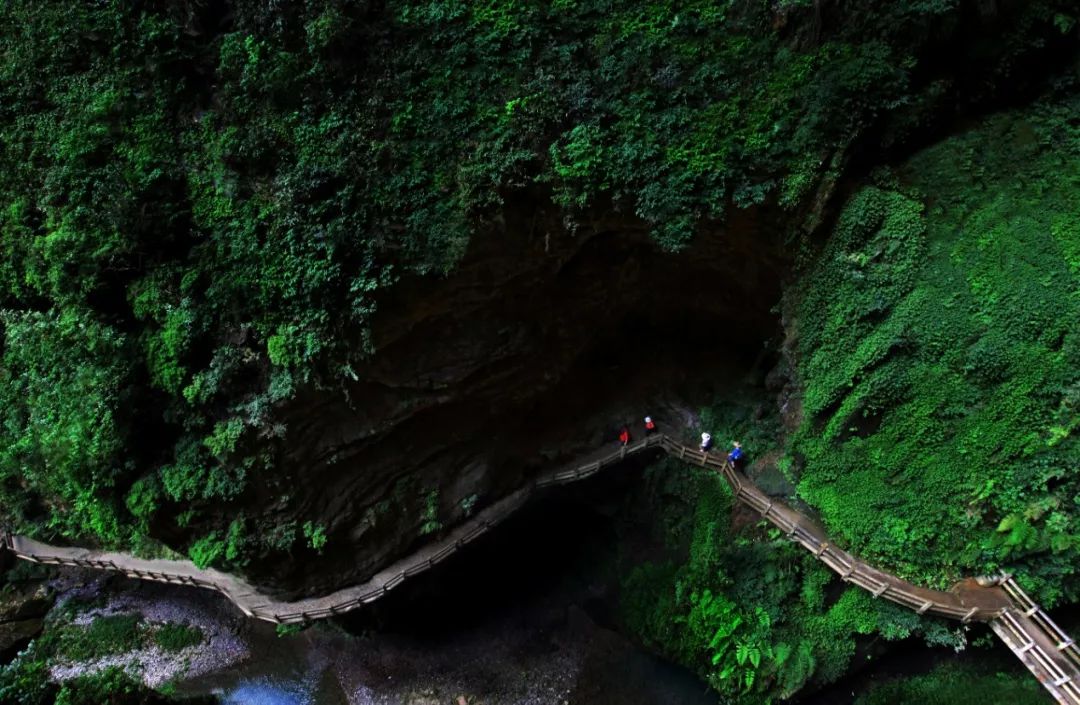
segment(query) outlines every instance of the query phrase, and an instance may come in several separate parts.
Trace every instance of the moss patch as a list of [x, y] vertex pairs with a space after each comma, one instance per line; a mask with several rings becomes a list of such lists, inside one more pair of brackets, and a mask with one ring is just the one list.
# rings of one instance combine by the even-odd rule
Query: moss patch
[[153, 642], [165, 651], [180, 651], [186, 648], [197, 645], [203, 642], [204, 636], [202, 630], [197, 627], [185, 624], [173, 623], [169, 622], [161, 626], [153, 632]]
[[75, 661], [89, 661], [109, 655], [128, 652], [139, 648], [143, 642], [142, 619], [137, 615], [115, 615], [95, 618], [88, 626], [70, 625], [64, 628], [60, 635], [58, 653], [61, 657]]

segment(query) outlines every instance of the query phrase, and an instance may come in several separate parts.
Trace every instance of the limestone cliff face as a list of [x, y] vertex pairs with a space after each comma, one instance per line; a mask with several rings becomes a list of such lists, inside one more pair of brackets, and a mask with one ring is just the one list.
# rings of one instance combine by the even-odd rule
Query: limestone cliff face
[[394, 298], [382, 301], [375, 323], [375, 357], [346, 388], [307, 390], [280, 413], [288, 448], [278, 476], [265, 483], [267, 506], [282, 487], [290, 487], [288, 500], [258, 509], [263, 519], [280, 522], [315, 520], [326, 526], [329, 542], [316, 572], [309, 563], [314, 555], [253, 566], [251, 579], [285, 595], [319, 592], [366, 578], [426, 539], [423, 531], [452, 526], [474, 511], [515, 490], [536, 473], [596, 447], [617, 424], [638, 421], [643, 409], [690, 401], [709, 387], [709, 361], [741, 354], [751, 360], [777, 331], [773, 313], [786, 263], [778, 227], [759, 211], [738, 212], [726, 227], [703, 231], [691, 248], [678, 254], [661, 253], [638, 223], [617, 214], [603, 214], [569, 231], [553, 216], [523, 198], [505, 208], [502, 219], [476, 238], [463, 263], [449, 277], [402, 280]]

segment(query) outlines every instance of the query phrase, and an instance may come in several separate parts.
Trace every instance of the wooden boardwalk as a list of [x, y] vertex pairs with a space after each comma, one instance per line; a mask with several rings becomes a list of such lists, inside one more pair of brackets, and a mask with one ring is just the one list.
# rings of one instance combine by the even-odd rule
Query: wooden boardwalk
[[0, 534], [0, 544], [25, 561], [106, 570], [140, 579], [212, 589], [221, 593], [248, 616], [276, 623], [304, 623], [341, 614], [378, 599], [405, 580], [430, 569], [507, 518], [541, 488], [580, 481], [633, 455], [663, 452], [688, 463], [720, 473], [738, 498], [848, 582], [867, 590], [876, 598], [888, 600], [918, 612], [969, 622], [986, 622], [1061, 704], [1080, 705], [1080, 654], [1075, 643], [1009, 578], [1001, 580], [965, 579], [946, 591], [920, 587], [872, 567], [830, 542], [819, 524], [785, 504], [768, 496], [721, 456], [706, 453], [659, 433], [586, 463], [551, 472], [487, 508], [446, 535], [384, 569], [364, 583], [321, 596], [286, 602], [274, 600], [237, 576], [211, 569], [200, 569], [189, 561], [140, 559], [126, 554], [50, 545], [4, 532]]

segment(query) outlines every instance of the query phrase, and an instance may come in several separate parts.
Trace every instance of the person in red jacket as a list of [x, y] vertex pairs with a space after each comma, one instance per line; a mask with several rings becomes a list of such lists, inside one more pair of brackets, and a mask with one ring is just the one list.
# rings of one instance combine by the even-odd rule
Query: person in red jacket
[[621, 429], [619, 435], [619, 439], [620, 443], [624, 446], [628, 445], [631, 439], [630, 433], [628, 427], [624, 425]]
[[645, 431], [646, 436], [654, 435], [657, 431], [657, 428], [656, 424], [650, 416], [646, 416], [644, 419]]

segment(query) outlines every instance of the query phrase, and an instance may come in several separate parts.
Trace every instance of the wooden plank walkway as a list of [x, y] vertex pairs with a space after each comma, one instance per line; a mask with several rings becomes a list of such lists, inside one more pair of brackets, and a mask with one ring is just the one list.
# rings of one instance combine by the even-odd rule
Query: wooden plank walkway
[[305, 623], [345, 613], [378, 599], [404, 581], [430, 569], [507, 518], [541, 488], [580, 481], [633, 455], [661, 451], [681, 460], [719, 473], [730, 485], [737, 499], [751, 508], [848, 582], [868, 591], [876, 598], [889, 600], [917, 612], [959, 620], [987, 622], [1056, 699], [1064, 705], [1080, 705], [1080, 654], [1075, 643], [1009, 578], [999, 581], [967, 579], [944, 591], [920, 587], [872, 567], [830, 542], [820, 526], [793, 508], [768, 496], [721, 456], [703, 452], [663, 434], [656, 434], [584, 463], [542, 475], [531, 484], [489, 506], [439, 540], [394, 563], [365, 582], [323, 596], [284, 602], [271, 598], [237, 576], [212, 569], [200, 569], [189, 561], [142, 559], [126, 554], [50, 545], [0, 531], [0, 544], [20, 559], [39, 563], [82, 567], [122, 573], [133, 578], [212, 589], [221, 593], [248, 616], [276, 623]]
[[1075, 641], [1066, 634], [1015, 582], [1010, 576], [1001, 583], [1013, 602], [1001, 616], [990, 623], [995, 633], [1015, 654], [1058, 702], [1068, 705], [1080, 705], [1080, 652]]
[[133, 578], [173, 584], [194, 586], [218, 591], [234, 604], [247, 616], [279, 624], [304, 623], [339, 615], [379, 599], [406, 580], [426, 571], [490, 530], [515, 512], [540, 488], [580, 481], [626, 458], [649, 451], [661, 452], [663, 436], [655, 435], [583, 464], [551, 472], [484, 509], [439, 540], [430, 543], [384, 569], [365, 582], [326, 595], [285, 602], [260, 593], [258, 589], [237, 576], [212, 569], [200, 569], [190, 561], [141, 559], [127, 554], [106, 552], [76, 547], [59, 547], [0, 531], [0, 541], [19, 558], [32, 562], [103, 570], [120, 573]]

